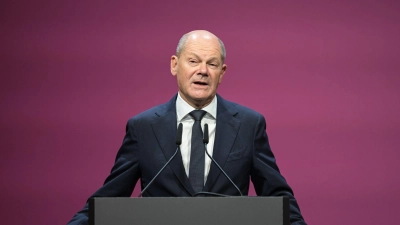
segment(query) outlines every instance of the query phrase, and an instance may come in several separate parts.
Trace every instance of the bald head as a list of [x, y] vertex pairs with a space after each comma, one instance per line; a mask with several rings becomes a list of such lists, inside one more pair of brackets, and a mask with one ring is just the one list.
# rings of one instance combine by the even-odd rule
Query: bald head
[[179, 41], [176, 51], [176, 55], [179, 57], [184, 49], [185, 49], [186, 45], [189, 41], [194, 41], [203, 39], [214, 40], [218, 41], [220, 47], [221, 53], [221, 58], [223, 63], [226, 57], [226, 52], [225, 47], [222, 41], [216, 36], [210, 32], [205, 30], [196, 30], [190, 32], [183, 35]]

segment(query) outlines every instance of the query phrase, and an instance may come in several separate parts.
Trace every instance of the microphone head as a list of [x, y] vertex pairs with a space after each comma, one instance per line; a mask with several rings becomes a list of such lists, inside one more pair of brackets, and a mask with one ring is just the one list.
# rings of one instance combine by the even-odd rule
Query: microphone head
[[181, 145], [182, 141], [182, 132], [183, 128], [181, 127], [183, 127], [182, 123], [179, 123], [177, 130], [176, 139], [176, 145]]
[[204, 144], [208, 144], [209, 140], [209, 138], [208, 125], [206, 122], [204, 125], [204, 129], [203, 134], [204, 132], [203, 138], [203, 142]]

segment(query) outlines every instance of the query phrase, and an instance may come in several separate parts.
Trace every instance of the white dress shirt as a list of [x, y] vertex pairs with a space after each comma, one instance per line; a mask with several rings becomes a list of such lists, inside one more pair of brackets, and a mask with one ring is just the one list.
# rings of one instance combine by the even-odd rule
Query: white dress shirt
[[[189, 170], [190, 166], [191, 146], [192, 127], [194, 123], [194, 119], [188, 114], [192, 111], [196, 109], [191, 106], [184, 100], [182, 98], [178, 92], [178, 96], [176, 101], [177, 123], [177, 127], [181, 122], [183, 126], [182, 137], [182, 143], [180, 147], [182, 159], [185, 170], [188, 177], [191, 175]], [[202, 109], [207, 112], [203, 118], [201, 124], [202, 130], [204, 130], [204, 124], [207, 123], [209, 131], [209, 142], [207, 145], [207, 149], [208, 153], [212, 156], [215, 137], [216, 124], [217, 100], [216, 95], [211, 103]], [[207, 178], [210, 168], [211, 163], [211, 159], [204, 152], [205, 156], [205, 160], [204, 183], [206, 182]]]

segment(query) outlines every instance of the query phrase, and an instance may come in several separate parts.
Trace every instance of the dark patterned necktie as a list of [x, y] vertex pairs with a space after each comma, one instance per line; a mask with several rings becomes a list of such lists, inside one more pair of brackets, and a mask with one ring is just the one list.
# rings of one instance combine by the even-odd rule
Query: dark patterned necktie
[[206, 111], [200, 110], [195, 110], [189, 113], [195, 121], [192, 128], [191, 149], [190, 163], [189, 174], [189, 180], [193, 188], [196, 193], [202, 191], [204, 184], [204, 179], [205, 157], [205, 151], [203, 141], [203, 133], [201, 127], [201, 120], [206, 113]]

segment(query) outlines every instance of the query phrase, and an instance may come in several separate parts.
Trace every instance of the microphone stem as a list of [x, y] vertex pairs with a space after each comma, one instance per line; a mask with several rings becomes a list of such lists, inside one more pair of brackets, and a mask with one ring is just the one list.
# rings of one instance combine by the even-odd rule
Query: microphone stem
[[168, 164], [169, 165], [170, 162], [173, 158], [174, 160], [175, 155], [177, 154], [179, 149], [179, 145], [178, 145], [174, 154], [173, 155], [168, 161], [161, 169], [154, 177], [149, 183], [142, 191], [138, 197], [142, 197], [142, 195], [147, 189], [154, 181], [165, 168]]
[[229, 177], [225, 172], [220, 166], [208, 152], [207, 147], [207, 143], [204, 143], [205, 151], [208, 156], [214, 163], [225, 176], [233, 185], [237, 190], [240, 194], [240, 196], [243, 196], [242, 192], [240, 190], [235, 184]]

